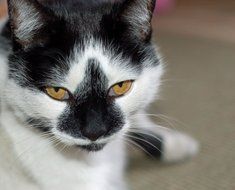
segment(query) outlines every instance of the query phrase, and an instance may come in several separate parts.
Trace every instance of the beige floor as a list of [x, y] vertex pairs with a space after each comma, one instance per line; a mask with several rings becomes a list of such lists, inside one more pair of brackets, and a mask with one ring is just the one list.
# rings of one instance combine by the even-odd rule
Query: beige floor
[[133, 190], [231, 190], [235, 190], [235, 44], [231, 44], [224, 42], [202, 38], [181, 36], [164, 32], [159, 32], [157, 39], [167, 64], [167, 71], [162, 93], [162, 100], [156, 102], [150, 112], [163, 114], [177, 119], [178, 121], [170, 119], [176, 129], [184, 131], [192, 135], [200, 141], [201, 145], [201, 151], [199, 155], [189, 162], [170, 166], [161, 164], [155, 161], [151, 161], [144, 156], [138, 154], [133, 156], [130, 162], [129, 177]]

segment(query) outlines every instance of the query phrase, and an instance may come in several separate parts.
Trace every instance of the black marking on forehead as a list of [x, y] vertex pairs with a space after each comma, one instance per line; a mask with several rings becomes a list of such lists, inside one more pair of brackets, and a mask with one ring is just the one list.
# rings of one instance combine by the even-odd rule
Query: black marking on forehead
[[101, 62], [100, 64], [96, 59], [89, 59], [85, 73], [85, 77], [83, 81], [79, 86], [75, 93], [75, 94], [77, 97], [78, 101], [86, 99], [90, 97], [95, 97], [106, 98], [107, 94], [108, 86], [108, 80], [104, 73], [102, 71], [100, 67]]

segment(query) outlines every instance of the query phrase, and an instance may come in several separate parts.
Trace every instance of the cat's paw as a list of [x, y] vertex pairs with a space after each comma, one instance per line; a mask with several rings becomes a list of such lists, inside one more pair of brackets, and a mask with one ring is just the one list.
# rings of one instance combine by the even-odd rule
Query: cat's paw
[[163, 143], [163, 149], [161, 157], [162, 161], [169, 163], [173, 163], [183, 161], [193, 157], [194, 156], [198, 153], [199, 149], [199, 144], [195, 139], [188, 135], [183, 133], [175, 132], [177, 131], [173, 131], [166, 135], [164, 136]]

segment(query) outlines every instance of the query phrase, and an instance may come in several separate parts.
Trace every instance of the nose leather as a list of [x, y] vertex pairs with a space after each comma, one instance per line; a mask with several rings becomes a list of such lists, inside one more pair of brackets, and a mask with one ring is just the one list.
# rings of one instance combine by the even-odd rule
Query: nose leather
[[109, 128], [105, 125], [105, 121], [102, 118], [102, 114], [99, 113], [94, 110], [91, 110], [89, 113], [88, 115], [87, 113], [85, 125], [81, 130], [82, 135], [87, 138], [91, 140], [91, 141], [95, 141], [109, 132]]
[[85, 127], [82, 131], [82, 135], [92, 141], [95, 141], [106, 134], [107, 132], [107, 131], [104, 127], [100, 126], [99, 130], [97, 126], [96, 127], [92, 126], [88, 126], [90, 127]]

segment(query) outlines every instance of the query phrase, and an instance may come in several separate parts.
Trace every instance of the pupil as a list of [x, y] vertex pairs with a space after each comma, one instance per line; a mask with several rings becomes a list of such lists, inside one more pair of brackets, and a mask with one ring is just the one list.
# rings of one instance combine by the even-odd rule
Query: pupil
[[54, 88], [55, 92], [59, 92], [60, 88]]
[[123, 87], [123, 83], [119, 83], [118, 85], [121, 89]]

